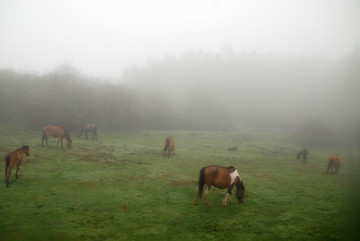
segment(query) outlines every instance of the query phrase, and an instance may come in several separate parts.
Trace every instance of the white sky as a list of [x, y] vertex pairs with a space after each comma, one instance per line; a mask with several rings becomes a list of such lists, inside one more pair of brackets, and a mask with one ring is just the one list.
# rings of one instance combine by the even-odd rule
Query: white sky
[[150, 58], [160, 58], [166, 55], [180, 56], [186, 50], [217, 51], [225, 46], [230, 47], [236, 52], [248, 51], [263, 54], [323, 55], [330, 58], [337, 58], [349, 54], [360, 41], [360, 1], [355, 0], [195, 0], [0, 0], [0, 68], [10, 68], [25, 71], [47, 72], [62, 64], [69, 64], [86, 74], [119, 78], [124, 69], [133, 65], [142, 65]]

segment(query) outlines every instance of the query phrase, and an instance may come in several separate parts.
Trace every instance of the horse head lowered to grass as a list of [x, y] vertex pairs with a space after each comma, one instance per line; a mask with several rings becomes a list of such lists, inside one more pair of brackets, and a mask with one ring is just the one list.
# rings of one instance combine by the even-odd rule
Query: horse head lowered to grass
[[43, 134], [42, 139], [42, 146], [45, 139], [46, 143], [47, 146], [48, 144], [48, 137], [50, 136], [54, 137], [58, 137], [57, 147], [59, 144], [60, 141], [61, 143], [61, 147], [63, 147], [63, 138], [65, 138], [67, 143], [67, 146], [70, 150], [72, 146], [72, 141], [69, 134], [68, 133], [63, 127], [55, 126], [44, 126], [42, 129]]
[[198, 203], [198, 197], [202, 198], [203, 186], [206, 185], [205, 195], [205, 199], [207, 206], [209, 203], [207, 197], [209, 190], [212, 185], [216, 187], [221, 189], [228, 188], [227, 193], [223, 202], [223, 204], [226, 208], [228, 199], [232, 204], [231, 196], [232, 192], [231, 191], [234, 186], [238, 187], [237, 188], [236, 195], [239, 202], [244, 202], [245, 189], [244, 184], [241, 178], [236, 169], [232, 166], [228, 167], [224, 167], [220, 166], [211, 165], [209, 166], [203, 167], [200, 171], [198, 186], [196, 192], [195, 200], [194, 201], [195, 205], [199, 204]]

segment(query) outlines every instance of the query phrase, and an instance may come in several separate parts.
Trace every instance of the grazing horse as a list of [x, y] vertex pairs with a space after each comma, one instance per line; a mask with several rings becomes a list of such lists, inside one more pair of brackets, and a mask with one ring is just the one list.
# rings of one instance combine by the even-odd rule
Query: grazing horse
[[328, 165], [326, 173], [328, 174], [329, 172], [329, 170], [336, 174], [338, 173], [340, 167], [341, 161], [342, 158], [337, 154], [333, 154], [335, 155], [331, 155], [328, 159]]
[[48, 144], [48, 137], [50, 136], [54, 137], [58, 137], [58, 141], [57, 146], [59, 145], [59, 142], [61, 142], [61, 147], [63, 147], [63, 138], [65, 137], [67, 144], [67, 146], [70, 150], [72, 146], [72, 141], [68, 133], [64, 128], [56, 126], [44, 126], [42, 129], [43, 134], [42, 141], [42, 146], [45, 139], [46, 143], [47, 146]]
[[305, 148], [304, 148], [298, 152], [297, 155], [297, 159], [298, 161], [300, 157], [303, 156], [303, 161], [305, 164], [308, 155], [309, 153], [307, 149]]
[[164, 157], [167, 151], [167, 156], [168, 158], [170, 154], [173, 155], [175, 155], [175, 140], [173, 136], [168, 136], [165, 140], [165, 145], [161, 153]]
[[93, 141], [97, 141], [97, 129], [95, 124], [85, 124], [81, 131], [79, 135], [79, 138], [81, 138], [81, 134], [82, 135], [84, 131], [85, 133], [85, 139], [88, 139], [88, 132], [91, 132], [93, 137], [92, 138]]
[[25, 153], [28, 157], [30, 154], [30, 150], [29, 146], [25, 145], [20, 148], [13, 152], [8, 152], [5, 156], [5, 175], [6, 187], [9, 187], [9, 181], [12, 169], [14, 165], [17, 165], [17, 169], [15, 175], [17, 179], [18, 177], [18, 171], [19, 171], [22, 160]]
[[223, 202], [223, 204], [226, 208], [228, 197], [231, 205], [232, 202], [231, 197], [232, 192], [231, 191], [235, 184], [237, 188], [236, 196], [239, 202], [243, 202], [244, 200], [245, 189], [244, 184], [240, 176], [237, 171], [233, 166], [225, 167], [211, 165], [209, 166], [203, 167], [200, 171], [198, 186], [196, 192], [195, 200], [194, 201], [195, 205], [199, 204], [198, 203], [198, 197], [202, 198], [203, 186], [206, 184], [205, 196], [206, 204], [210, 205], [207, 198], [209, 190], [212, 185], [216, 187], [221, 189], [228, 188], [227, 193]]

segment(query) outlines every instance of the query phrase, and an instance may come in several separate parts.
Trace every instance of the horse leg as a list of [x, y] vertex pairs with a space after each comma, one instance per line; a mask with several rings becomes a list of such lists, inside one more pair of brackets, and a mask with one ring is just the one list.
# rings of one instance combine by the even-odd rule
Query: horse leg
[[210, 204], [208, 200], [208, 193], [210, 189], [210, 188], [208, 185], [205, 190], [205, 194], [204, 192], [205, 196], [205, 200], [207, 205], [210, 206]]
[[21, 159], [17, 165], [16, 173], [15, 174], [17, 180], [18, 178], [18, 172], [20, 168], [20, 165], [22, 161]]
[[195, 206], [196, 205], [198, 205], [199, 189], [197, 186], [196, 191], [196, 193], [194, 201]]
[[332, 163], [333, 162], [329, 162], [326, 173], [328, 174], [330, 169], [331, 169]]
[[88, 138], [88, 132], [89, 131], [85, 130], [85, 135], [86, 141]]
[[230, 201], [230, 205], [232, 202], [231, 201], [231, 197], [232, 191], [231, 193], [232, 187], [229, 187], [225, 198], [223, 201], [223, 204], [226, 208], [227, 206], [227, 200], [229, 197]]
[[229, 196], [231, 201], [231, 197], [229, 193], [226, 193], [226, 195], [223, 201], [223, 204], [226, 208], [227, 206], [227, 198], [228, 200]]
[[6, 180], [6, 186], [9, 187], [9, 180], [10, 178], [13, 165], [13, 164], [10, 163], [9, 167], [7, 171]]

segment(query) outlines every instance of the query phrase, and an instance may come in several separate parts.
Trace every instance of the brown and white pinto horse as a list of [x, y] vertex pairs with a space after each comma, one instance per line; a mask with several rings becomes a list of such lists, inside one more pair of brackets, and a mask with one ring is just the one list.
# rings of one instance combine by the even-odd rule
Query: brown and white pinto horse
[[341, 158], [342, 159], [338, 154], [333, 154], [335, 155], [331, 155], [328, 159], [328, 165], [326, 173], [329, 173], [329, 171], [333, 171], [331, 172], [337, 174], [339, 170], [341, 162]]
[[8, 152], [5, 156], [5, 176], [6, 186], [9, 187], [9, 181], [12, 169], [14, 165], [17, 165], [17, 169], [15, 175], [17, 179], [18, 177], [18, 171], [19, 171], [22, 160], [25, 153], [28, 157], [30, 154], [30, 150], [29, 146], [25, 145], [20, 148], [13, 152]]
[[167, 156], [168, 158], [170, 154], [173, 155], [175, 155], [175, 138], [173, 136], [170, 136], [166, 137], [165, 141], [165, 145], [161, 153], [164, 157], [166, 153], [167, 151]]
[[88, 139], [88, 132], [91, 132], [92, 134], [92, 139], [93, 141], [97, 141], [97, 129], [95, 124], [85, 124], [81, 131], [79, 135], [79, 137], [80, 139], [84, 131], [85, 133], [85, 139]]
[[61, 142], [61, 147], [63, 147], [63, 138], [65, 137], [67, 144], [67, 146], [70, 150], [72, 146], [72, 141], [68, 133], [64, 128], [56, 126], [44, 126], [42, 129], [43, 134], [42, 141], [42, 146], [45, 139], [46, 143], [47, 146], [48, 144], [48, 137], [50, 136], [54, 137], [58, 137], [58, 141], [57, 146], [59, 145], [59, 142]]
[[195, 205], [199, 204], [198, 203], [198, 197], [202, 197], [203, 187], [206, 183], [205, 198], [206, 204], [210, 205], [207, 198], [209, 190], [212, 185], [216, 187], [221, 189], [228, 188], [227, 193], [223, 202], [223, 204], [226, 208], [228, 197], [231, 205], [232, 202], [231, 197], [232, 191], [231, 193], [232, 188], [236, 185], [237, 189], [236, 195], [239, 202], [243, 202], [244, 200], [245, 189], [244, 184], [241, 178], [236, 169], [232, 166], [228, 167], [224, 167], [212, 165], [209, 166], [203, 167], [200, 171], [198, 186], [196, 192], [195, 200], [194, 201]]

